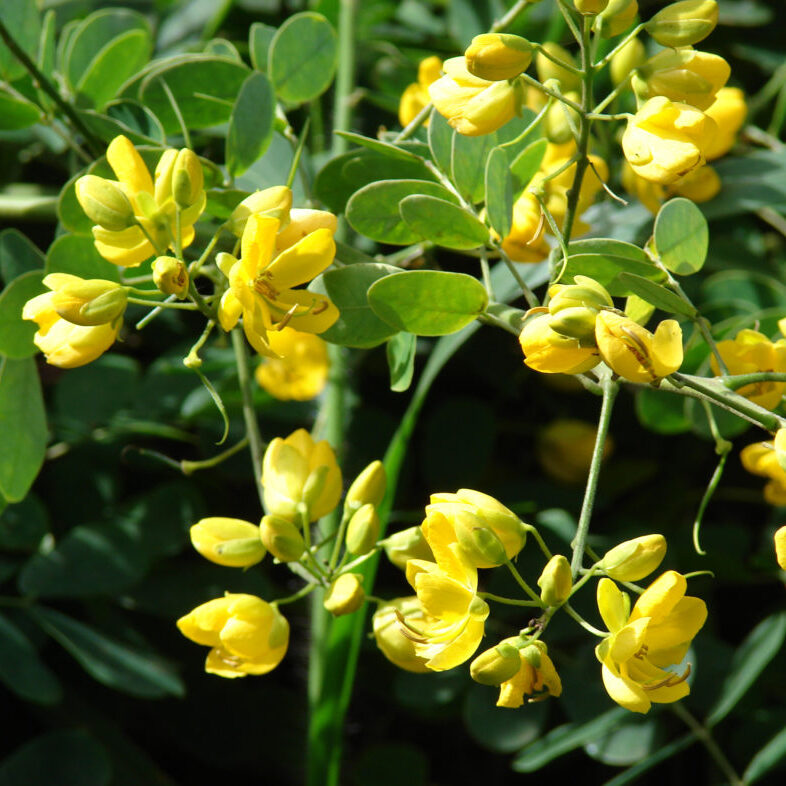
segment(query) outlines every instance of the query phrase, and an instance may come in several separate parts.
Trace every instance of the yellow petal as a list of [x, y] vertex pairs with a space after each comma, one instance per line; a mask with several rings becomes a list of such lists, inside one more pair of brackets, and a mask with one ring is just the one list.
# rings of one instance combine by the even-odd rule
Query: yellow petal
[[143, 191], [152, 195], [154, 190], [151, 175], [139, 153], [127, 137], [120, 135], [112, 140], [107, 148], [106, 157], [119, 181], [125, 185], [133, 195]]
[[605, 662], [602, 666], [602, 677], [605, 688], [611, 698], [621, 706], [633, 712], [642, 713], [647, 713], [651, 707], [651, 703], [645, 692], [639, 685], [615, 672]]
[[603, 620], [610, 632], [615, 633], [623, 628], [628, 621], [629, 611], [629, 596], [621, 591], [613, 581], [607, 578], [603, 578], [599, 582], [597, 588], [597, 604]]
[[468, 660], [474, 653], [479, 645], [484, 633], [484, 620], [469, 620], [464, 629], [451, 643], [444, 647], [440, 653], [434, 656], [427, 662], [427, 666], [434, 671], [441, 671], [453, 668]]
[[415, 577], [415, 589], [419, 600], [424, 611], [431, 616], [439, 618], [449, 623], [465, 617], [468, 613], [468, 609], [473, 597], [472, 593], [463, 585], [446, 576], [433, 573], [421, 572]]
[[706, 621], [707, 615], [707, 610], [705, 602], [698, 598], [688, 596], [680, 599], [668, 615], [660, 621], [651, 623], [647, 635], [647, 643], [650, 648], [651, 657], [660, 650], [666, 650], [693, 639]]
[[667, 571], [655, 580], [639, 597], [631, 614], [631, 621], [643, 617], [652, 617], [652, 623], [656, 624], [662, 620], [668, 615], [684, 595], [687, 587], [687, 582], [684, 576], [674, 571]]
[[248, 276], [253, 277], [266, 268], [272, 255], [275, 244], [276, 236], [280, 223], [278, 219], [261, 215], [251, 215], [248, 219], [241, 240], [241, 259]]
[[653, 335], [651, 360], [655, 374], [659, 377], [664, 377], [678, 370], [682, 363], [683, 359], [682, 330], [675, 320], [669, 319], [660, 322]]
[[612, 638], [608, 656], [615, 662], [620, 663], [628, 660], [638, 653], [644, 643], [649, 623], [649, 618], [640, 618], [622, 627]]
[[273, 287], [279, 291], [290, 289], [313, 279], [331, 264], [335, 255], [335, 243], [332, 232], [327, 227], [315, 230], [281, 253], [268, 267], [265, 272]]
[[229, 332], [236, 324], [242, 312], [242, 305], [235, 295], [228, 289], [222, 295], [217, 314], [219, 323], [224, 331]]

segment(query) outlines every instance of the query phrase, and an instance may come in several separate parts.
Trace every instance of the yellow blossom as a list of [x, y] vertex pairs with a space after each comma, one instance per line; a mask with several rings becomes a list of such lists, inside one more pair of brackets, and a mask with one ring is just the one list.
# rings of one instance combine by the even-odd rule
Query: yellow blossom
[[687, 584], [685, 577], [673, 571], [668, 571], [655, 580], [639, 597], [631, 612], [629, 596], [620, 590], [611, 579], [600, 579], [597, 591], [597, 602], [602, 617], [610, 633], [596, 648], [596, 655], [602, 666], [602, 677], [606, 690], [614, 701], [630, 711], [648, 713], [652, 703], [672, 703], [686, 696], [690, 691], [687, 681], [689, 666], [681, 676], [665, 668], [682, 661], [693, 639], [705, 622], [707, 614], [706, 605], [701, 599], [685, 595]]
[[187, 295], [189, 284], [189, 276], [187, 268], [181, 260], [170, 256], [160, 256], [154, 261], [152, 266], [153, 280], [157, 288], [166, 295], [174, 295], [180, 299], [184, 299]]
[[440, 78], [442, 70], [442, 62], [438, 56], [430, 56], [420, 61], [418, 69], [418, 81], [409, 85], [403, 92], [400, 100], [398, 113], [401, 126], [406, 127], [430, 102], [428, 89], [431, 84]]
[[549, 254], [550, 248], [544, 237], [545, 222], [542, 216], [541, 207], [534, 195], [525, 190], [514, 203], [513, 208], [511, 229], [508, 235], [502, 240], [502, 247], [506, 254], [515, 262], [540, 262]]
[[289, 212], [289, 220], [287, 224], [282, 224], [276, 237], [275, 250], [277, 254], [282, 252], [293, 246], [308, 235], [320, 229], [327, 229], [334, 237], [339, 222], [334, 214], [327, 211], [302, 208], [292, 208]]
[[223, 597], [209, 601], [199, 606], [176, 622], [182, 634], [196, 643], [211, 647], [205, 666], [206, 671], [223, 677], [232, 678], [265, 674], [277, 666], [286, 653], [289, 637], [289, 625], [276, 607], [253, 595], [228, 593]]
[[705, 150], [705, 156], [708, 161], [714, 160], [726, 154], [733, 146], [737, 135], [745, 120], [747, 113], [747, 107], [742, 89], [731, 87], [723, 87], [718, 92], [714, 101], [705, 112], [717, 125], [717, 133]]
[[500, 33], [485, 33], [474, 37], [465, 53], [466, 67], [470, 73], [485, 80], [494, 81], [513, 79], [528, 68], [532, 59], [532, 45], [525, 39], [516, 35]]
[[395, 665], [404, 670], [416, 673], [425, 673], [429, 671], [425, 659], [415, 652], [415, 643], [411, 637], [403, 632], [408, 624], [419, 625], [426, 618], [416, 596], [409, 596], [394, 599], [380, 605], [373, 617], [373, 632], [377, 645], [386, 658]]
[[570, 596], [573, 584], [571, 568], [567, 558], [562, 555], [554, 555], [545, 566], [537, 583], [541, 590], [541, 601], [547, 606], [555, 606], [564, 603]]
[[603, 569], [610, 578], [620, 581], [637, 581], [649, 575], [658, 568], [665, 556], [667, 548], [666, 538], [658, 533], [640, 537], [623, 542], [606, 552], [600, 562], [599, 567]]
[[520, 650], [520, 668], [512, 677], [501, 684], [497, 706], [509, 708], [522, 707], [525, 695], [529, 704], [551, 696], [560, 696], [562, 691], [561, 681], [552, 661], [548, 655], [546, 644], [537, 639]]
[[[735, 375], [759, 372], [786, 372], [786, 339], [782, 338], [773, 343], [763, 334], [750, 328], [739, 331], [734, 339], [718, 342], [717, 348], [730, 374]], [[780, 402], [786, 389], [786, 382], [758, 382], [738, 389], [737, 393], [767, 409], [775, 409]], [[716, 376], [720, 374], [720, 369], [713, 353], [710, 357], [712, 370]]]
[[610, 38], [624, 32], [630, 27], [638, 13], [638, 0], [609, 0], [607, 7], [597, 16], [592, 28], [603, 38]]
[[190, 534], [192, 545], [204, 558], [221, 565], [231, 567], [249, 567], [259, 562], [265, 557], [266, 549], [260, 538], [259, 527], [249, 522], [235, 518], [217, 517], [210, 517], [201, 520], [191, 527]]
[[759, 442], [747, 446], [740, 452], [740, 458], [744, 467], [748, 472], [768, 478], [769, 480], [764, 489], [764, 496], [767, 503], [776, 506], [786, 506], [786, 472], [779, 462], [775, 447], [772, 442]]
[[526, 321], [519, 340], [527, 366], [543, 373], [560, 373], [573, 374], [582, 373], [592, 368], [600, 362], [598, 350], [594, 343], [584, 344], [578, 339], [557, 333], [549, 325], [552, 316], [547, 313], [538, 315]]
[[308, 401], [319, 395], [326, 385], [330, 366], [326, 342], [316, 335], [286, 327], [281, 330], [268, 333], [267, 337], [270, 348], [279, 357], [266, 357], [256, 369], [255, 377], [259, 385], [278, 400]]
[[714, 198], [720, 192], [722, 185], [720, 177], [714, 167], [706, 164], [692, 171], [668, 188], [668, 195], [682, 196], [697, 203], [704, 203]]
[[517, 637], [511, 637], [475, 657], [470, 665], [470, 672], [472, 679], [482, 685], [497, 686], [510, 679], [520, 670], [521, 662], [518, 646], [521, 640]]
[[309, 281], [324, 270], [332, 263], [335, 252], [335, 244], [331, 231], [326, 228], [317, 229], [274, 258], [274, 248], [280, 223], [278, 219], [254, 214], [248, 218], [241, 240], [241, 256], [239, 260], [228, 254], [219, 254], [218, 264], [229, 280], [230, 286], [222, 296], [218, 312], [218, 319], [223, 329], [229, 331], [234, 327], [242, 314], [244, 331], [251, 345], [261, 354], [276, 357], [268, 341], [268, 331], [279, 330], [289, 324], [298, 330], [310, 333], [324, 333], [338, 318], [338, 309], [325, 295], [293, 288]]
[[361, 574], [349, 573], [344, 573], [334, 580], [326, 593], [323, 605], [326, 610], [336, 617], [352, 613], [361, 607], [365, 599], [365, 593], [363, 587], [363, 578]]
[[654, 334], [627, 318], [608, 311], [603, 311], [596, 317], [596, 338], [598, 349], [604, 361], [615, 373], [633, 382], [646, 383], [654, 382], [678, 370], [683, 360], [682, 334], [679, 324], [674, 320], [663, 320], [657, 327]]

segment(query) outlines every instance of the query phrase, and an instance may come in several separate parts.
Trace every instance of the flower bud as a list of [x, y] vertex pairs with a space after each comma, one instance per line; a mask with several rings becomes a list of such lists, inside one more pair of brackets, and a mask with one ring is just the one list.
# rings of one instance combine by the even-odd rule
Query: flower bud
[[227, 225], [231, 232], [238, 237], [242, 236], [248, 217], [253, 214], [260, 214], [278, 218], [283, 226], [288, 222], [292, 201], [292, 192], [287, 186], [275, 186], [263, 190], [254, 192], [239, 203], [230, 216]]
[[523, 647], [520, 651], [521, 658], [534, 669], [541, 669], [543, 655], [547, 655], [547, 648], [544, 642], [537, 640], [528, 642], [527, 646]]
[[469, 72], [482, 79], [493, 81], [513, 79], [528, 68], [532, 59], [532, 45], [525, 39], [516, 35], [496, 33], [486, 33], [474, 37], [470, 45], [465, 51], [466, 65]]
[[609, 0], [573, 0], [576, 10], [580, 13], [586, 15], [595, 15], [602, 12], [608, 4]]
[[782, 526], [774, 533], [774, 543], [777, 563], [782, 570], [786, 570], [786, 526]]
[[105, 229], [112, 231], [121, 231], [134, 225], [136, 221], [133, 208], [127, 196], [116, 182], [92, 175], [86, 175], [76, 180], [75, 189], [77, 199], [88, 218], [96, 224]]
[[645, 25], [646, 31], [660, 44], [665, 47], [680, 47], [694, 44], [706, 38], [715, 27], [718, 21], [718, 5], [716, 0], [682, 0], [664, 8], [652, 17]]
[[665, 556], [667, 548], [666, 540], [663, 535], [653, 534], [626, 541], [614, 547], [605, 554], [599, 564], [609, 577], [618, 581], [637, 581], [647, 576], [658, 568]]
[[299, 560], [305, 550], [305, 544], [302, 534], [291, 521], [275, 515], [265, 515], [260, 524], [260, 539], [269, 552], [277, 559], [282, 562], [290, 562]]
[[555, 332], [550, 326], [551, 315], [547, 314], [540, 314], [526, 322], [518, 339], [525, 357], [525, 362], [527, 366], [543, 373], [562, 373], [571, 374], [582, 373], [597, 365], [600, 359], [594, 342], [585, 344], [578, 339]]
[[487, 650], [476, 657], [470, 665], [470, 673], [473, 680], [483, 685], [492, 686], [497, 686], [513, 677], [521, 667], [521, 657], [518, 649], [506, 640], [493, 647]]
[[565, 308], [549, 320], [549, 327], [562, 335], [586, 340], [594, 335], [595, 323], [597, 311], [584, 307]]
[[646, 60], [646, 51], [643, 43], [638, 38], [634, 38], [627, 42], [611, 59], [610, 64], [610, 76], [613, 84], [616, 86], [623, 82], [633, 70], [640, 66]]
[[625, 31], [630, 27], [638, 13], [638, 5], [637, 0], [609, 0], [607, 7], [596, 18], [593, 25], [593, 30], [603, 38], [611, 38]]
[[541, 601], [548, 606], [555, 606], [564, 603], [570, 596], [572, 585], [572, 576], [570, 564], [563, 555], [555, 555], [549, 560], [537, 582], [541, 590]]
[[152, 266], [153, 280], [157, 288], [166, 295], [174, 295], [181, 299], [185, 297], [189, 284], [189, 276], [186, 267], [182, 261], [170, 256], [161, 256], [156, 259]]
[[345, 573], [334, 580], [326, 595], [323, 604], [325, 609], [337, 617], [352, 613], [361, 607], [365, 599], [365, 594], [362, 584], [363, 578], [361, 574]]
[[[562, 91], [575, 90], [580, 89], [581, 79], [580, 75], [561, 66], [550, 59], [542, 52], [538, 52], [535, 59], [536, 69], [540, 82], [544, 83], [551, 78], [559, 81]], [[546, 41], [540, 47], [557, 60], [575, 67], [575, 60], [569, 52], [558, 44]]]
[[[504, 545], [493, 529], [485, 525], [483, 521], [469, 511], [463, 510], [455, 510], [449, 518], [462, 551], [472, 565], [479, 567], [494, 567], [504, 564], [507, 558]], [[437, 512], [429, 515], [442, 515]]]
[[204, 184], [204, 177], [201, 163], [197, 155], [192, 150], [184, 148], [177, 153], [172, 172], [172, 194], [176, 205], [184, 210], [197, 203], [203, 190]]
[[[578, 114], [574, 109], [559, 101], [554, 101], [547, 111], [543, 121], [543, 129], [546, 137], [551, 143], [559, 145], [566, 143], [573, 138], [573, 129], [578, 129], [580, 121]], [[570, 100], [576, 102], [581, 101], [578, 92], [570, 90], [564, 93], [565, 97]]]
[[405, 571], [408, 560], [417, 559], [428, 561], [434, 561], [434, 556], [429, 545], [424, 537], [420, 526], [414, 526], [390, 535], [381, 543], [390, 562], [400, 569]]
[[[309, 474], [303, 487], [302, 496], [302, 500], [309, 512], [318, 500], [324, 491], [330, 469], [328, 465], [321, 465], [314, 468]], [[310, 514], [309, 515], [309, 520], [313, 520]]]
[[267, 552], [260, 538], [259, 528], [253, 524], [239, 519], [219, 517], [209, 517], [201, 520], [190, 528], [190, 536], [193, 547], [204, 557], [215, 563], [230, 567], [249, 567], [261, 561]]
[[100, 279], [84, 279], [68, 274], [49, 274], [42, 282], [52, 290], [51, 306], [60, 317], [73, 324], [81, 326], [96, 326], [114, 322], [124, 313], [127, 305], [127, 289], [114, 282]]
[[349, 522], [346, 535], [346, 545], [349, 552], [359, 556], [365, 555], [375, 547], [380, 532], [380, 520], [374, 504], [367, 503], [355, 512]]
[[566, 285], [556, 284], [549, 288], [549, 299], [548, 309], [553, 318], [548, 322], [551, 329], [563, 335], [582, 339], [591, 337], [594, 332], [595, 318], [599, 310], [604, 307], [613, 307], [613, 302], [606, 289], [595, 280], [585, 276], [575, 276], [575, 285]]
[[345, 509], [356, 510], [366, 504], [377, 506], [382, 502], [386, 488], [386, 474], [384, 466], [381, 461], [375, 460], [368, 465], [357, 477], [350, 486], [345, 498]]
[[373, 616], [373, 632], [377, 645], [387, 659], [400, 668], [415, 673], [425, 673], [430, 671], [425, 664], [428, 659], [416, 654], [413, 640], [404, 635], [400, 621], [416, 624], [425, 617], [417, 597], [411, 596], [394, 599], [380, 606]]

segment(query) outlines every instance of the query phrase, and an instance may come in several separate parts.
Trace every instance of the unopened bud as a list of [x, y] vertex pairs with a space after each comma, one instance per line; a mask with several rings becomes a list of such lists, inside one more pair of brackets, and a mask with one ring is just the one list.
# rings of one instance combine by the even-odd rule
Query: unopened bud
[[379, 506], [384, 496], [386, 488], [386, 474], [384, 466], [381, 461], [375, 460], [368, 465], [356, 478], [351, 485], [345, 497], [345, 507], [349, 510], [357, 509], [368, 503], [374, 506]]
[[640, 66], [646, 60], [646, 51], [643, 43], [638, 38], [634, 38], [629, 41], [611, 58], [610, 65], [610, 76], [613, 84], [616, 86], [620, 84], [629, 76], [632, 71]]
[[782, 570], [786, 570], [786, 526], [782, 526], [774, 533], [774, 543], [777, 563]]
[[425, 539], [420, 526], [414, 526], [390, 535], [381, 543], [390, 562], [400, 569], [405, 571], [408, 560], [413, 559], [418, 559], [426, 561], [433, 561], [434, 557], [430, 547]]
[[606, 9], [596, 16], [592, 29], [603, 38], [611, 38], [625, 31], [630, 27], [638, 13], [638, 0], [609, 0]]
[[608, 4], [609, 0], [573, 0], [576, 10], [580, 13], [586, 15], [595, 15], [603, 11]]
[[260, 539], [270, 553], [281, 562], [290, 562], [299, 560], [305, 550], [305, 543], [302, 535], [295, 525], [290, 521], [281, 517], [273, 515], [265, 515], [260, 524]]
[[[457, 509], [449, 517], [462, 551], [470, 563], [476, 567], [494, 567], [504, 564], [507, 558], [504, 546], [497, 534], [479, 518], [469, 511]], [[444, 515], [435, 511], [428, 515]]]
[[661, 45], [667, 47], [679, 47], [692, 45], [706, 38], [717, 25], [719, 12], [717, 0], [681, 0], [666, 7], [653, 16], [645, 25], [646, 31]]
[[613, 301], [605, 287], [595, 280], [589, 277], [580, 275], [574, 277], [574, 285], [554, 284], [548, 290], [549, 298], [548, 311], [553, 315], [566, 308], [583, 307], [590, 308], [597, 311], [604, 307], [613, 307]]
[[[550, 79], [558, 80], [563, 91], [580, 89], [581, 79], [579, 74], [559, 65], [539, 51], [535, 60], [538, 77], [542, 84]], [[576, 66], [575, 60], [569, 52], [558, 44], [551, 42], [546, 42], [541, 45], [541, 49], [546, 51], [555, 59], [571, 66]]]
[[[559, 101], [554, 101], [547, 111], [543, 121], [543, 128], [546, 138], [551, 142], [558, 145], [563, 144], [573, 138], [573, 129], [578, 129], [580, 121], [578, 113], [574, 109]], [[568, 91], [564, 93], [566, 98], [574, 102], [580, 101], [580, 95], [575, 91]]]
[[303, 487], [302, 500], [306, 507], [309, 511], [317, 502], [324, 491], [330, 469], [330, 467], [324, 464], [316, 467], [311, 471], [307, 478]]
[[658, 568], [665, 556], [667, 548], [666, 540], [663, 535], [653, 534], [626, 541], [609, 550], [604, 556], [599, 564], [609, 577], [618, 581], [637, 581], [647, 576]]
[[521, 658], [518, 648], [503, 640], [498, 645], [487, 650], [475, 658], [470, 665], [470, 673], [473, 680], [483, 685], [498, 686], [510, 679], [518, 672], [521, 666]]
[[58, 286], [53, 282], [59, 277], [55, 275], [44, 278], [44, 284], [48, 285], [53, 284], [52, 306], [59, 316], [67, 321], [80, 326], [95, 326], [113, 322], [124, 313], [127, 305], [127, 289], [114, 282], [98, 279], [85, 280], [70, 276], [66, 281]]
[[572, 588], [572, 575], [569, 561], [562, 555], [555, 555], [549, 560], [537, 582], [541, 590], [541, 601], [548, 606], [555, 606], [564, 603], [570, 596]]
[[259, 214], [279, 219], [283, 227], [288, 222], [290, 209], [292, 204], [292, 192], [287, 186], [275, 186], [270, 188], [255, 192], [240, 202], [231, 215], [227, 223], [229, 230], [238, 237], [242, 236], [247, 221], [250, 215]]
[[266, 549], [260, 538], [259, 528], [249, 522], [232, 518], [213, 517], [203, 519], [191, 527], [190, 532], [191, 541], [195, 549], [205, 558], [220, 565], [231, 567], [249, 567], [261, 561], [265, 555]]
[[172, 198], [172, 178], [175, 162], [179, 152], [173, 148], [168, 148], [161, 155], [156, 165], [155, 172], [155, 187], [154, 192], [155, 202], [159, 205], [163, 205]]
[[185, 297], [189, 286], [189, 276], [186, 266], [182, 261], [170, 256], [161, 256], [156, 259], [152, 266], [153, 280], [157, 288], [166, 295], [174, 295], [181, 299]]
[[364, 505], [354, 513], [348, 525], [346, 536], [346, 545], [349, 552], [355, 555], [361, 556], [368, 553], [375, 547], [380, 532], [380, 522], [378, 514], [374, 505], [369, 503]]
[[549, 320], [549, 328], [563, 335], [580, 339], [588, 339], [594, 335], [597, 310], [583, 307], [564, 308]]
[[470, 45], [465, 52], [466, 65], [468, 70], [477, 77], [491, 81], [507, 80], [515, 78], [529, 67], [532, 59], [532, 45], [525, 39], [516, 35], [497, 33], [485, 33], [474, 37]]
[[75, 188], [77, 199], [88, 218], [104, 229], [112, 231], [120, 231], [134, 225], [135, 219], [133, 208], [128, 198], [119, 185], [113, 181], [92, 175], [85, 175], [76, 181]]
[[184, 210], [195, 204], [199, 199], [204, 187], [204, 178], [202, 166], [197, 155], [191, 149], [183, 148], [177, 154], [172, 173], [172, 195], [177, 206]]
[[545, 644], [539, 640], [533, 640], [520, 651], [521, 658], [527, 662], [533, 669], [540, 669], [542, 664], [542, 656], [547, 654], [547, 648]]
[[361, 607], [365, 599], [365, 594], [362, 584], [363, 578], [361, 574], [346, 573], [336, 578], [328, 590], [323, 604], [325, 609], [336, 617], [352, 613]]

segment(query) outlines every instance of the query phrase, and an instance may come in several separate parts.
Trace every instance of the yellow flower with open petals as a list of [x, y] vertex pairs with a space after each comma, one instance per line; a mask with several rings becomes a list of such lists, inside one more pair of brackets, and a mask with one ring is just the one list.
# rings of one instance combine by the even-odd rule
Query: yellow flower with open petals
[[519, 670], [508, 680], [501, 683], [497, 706], [509, 708], [519, 708], [524, 702], [524, 696], [531, 703], [552, 696], [558, 697], [562, 691], [562, 682], [548, 654], [546, 644], [537, 639], [519, 651], [521, 662]]
[[681, 676], [665, 668], [680, 663], [686, 654], [691, 642], [706, 621], [707, 611], [704, 600], [685, 595], [687, 584], [685, 577], [673, 571], [668, 571], [655, 580], [642, 594], [630, 612], [630, 597], [620, 590], [611, 579], [604, 578], [598, 583], [597, 600], [600, 613], [610, 633], [596, 648], [596, 655], [602, 666], [602, 677], [606, 690], [614, 701], [630, 711], [648, 713], [652, 703], [672, 703], [688, 695], [690, 690], [686, 681], [689, 667]]
[[268, 340], [270, 347], [279, 357], [265, 358], [255, 371], [255, 377], [259, 385], [278, 400], [288, 400], [305, 401], [315, 398], [325, 387], [330, 366], [326, 342], [316, 335], [305, 333], [286, 327], [281, 330], [268, 333]]
[[451, 669], [469, 659], [477, 648], [483, 636], [485, 620], [490, 612], [487, 603], [477, 595], [477, 570], [469, 564], [463, 556], [449, 522], [443, 515], [430, 530], [430, 544], [437, 563], [416, 559], [408, 560], [406, 571], [407, 580], [414, 589], [426, 617], [422, 622], [407, 623], [403, 630], [414, 641], [416, 654], [425, 659], [427, 667], [435, 671]]
[[754, 443], [743, 448], [740, 454], [741, 463], [748, 472], [770, 479], [764, 489], [765, 502], [775, 506], [786, 506], [786, 472], [780, 464], [776, 447], [780, 448], [784, 438], [779, 436], [784, 430], [780, 429], [777, 436], [775, 442], [764, 442]]
[[241, 240], [241, 256], [239, 260], [228, 254], [219, 255], [218, 264], [229, 279], [230, 287], [222, 297], [218, 312], [219, 322], [225, 331], [232, 330], [242, 313], [244, 331], [251, 345], [262, 355], [277, 357], [270, 345], [267, 333], [289, 325], [303, 332], [320, 333], [328, 329], [339, 317], [338, 309], [326, 296], [306, 290], [293, 288], [311, 280], [331, 264], [335, 253], [335, 244], [331, 230], [324, 227], [311, 232], [293, 245], [274, 257], [274, 250], [280, 223], [276, 218], [253, 214], [248, 218]]
[[430, 56], [420, 61], [418, 68], [418, 81], [407, 86], [401, 97], [398, 110], [399, 122], [405, 128], [430, 102], [428, 89], [431, 84], [441, 77], [442, 61], [438, 56]]
[[525, 357], [525, 365], [543, 373], [558, 373], [573, 374], [582, 373], [596, 366], [600, 361], [598, 349], [594, 344], [582, 344], [578, 339], [557, 333], [549, 325], [552, 315], [545, 313], [528, 320], [518, 338]]

